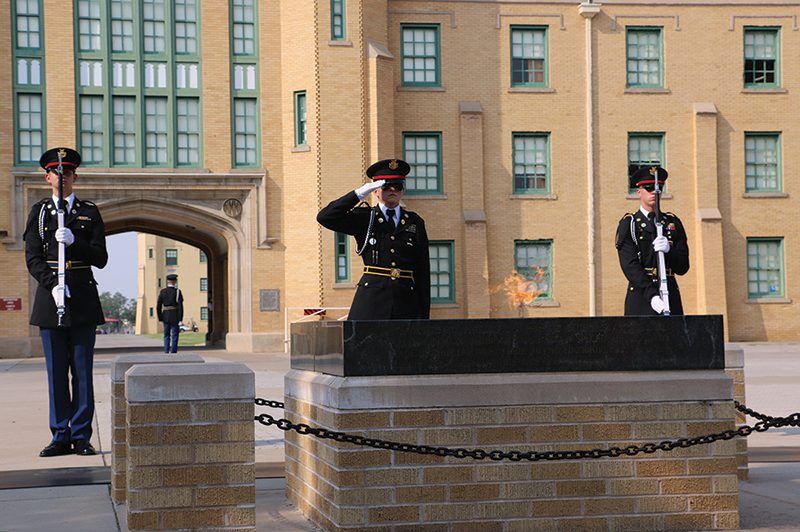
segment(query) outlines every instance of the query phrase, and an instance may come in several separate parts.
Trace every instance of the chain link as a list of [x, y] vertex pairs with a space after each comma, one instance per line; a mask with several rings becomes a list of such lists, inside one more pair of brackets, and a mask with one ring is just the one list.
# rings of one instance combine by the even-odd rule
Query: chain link
[[[476, 460], [489, 459], [495, 461], [509, 460], [515, 462], [523, 461], [562, 460], [627, 456], [634, 456], [641, 453], [650, 454], [660, 450], [670, 451], [676, 448], [686, 448], [703, 444], [708, 444], [721, 440], [729, 440], [735, 437], [746, 437], [755, 432], [764, 432], [772, 428], [788, 426], [800, 427], [800, 413], [795, 413], [785, 417], [773, 417], [762, 414], [748, 408], [734, 400], [735, 409], [760, 420], [753, 426], [745, 425], [714, 434], [638, 445], [630, 445], [623, 448], [611, 447], [607, 449], [547, 451], [525, 451], [513, 450], [509, 451], [439, 447], [396, 442], [371, 438], [315, 427], [302, 423], [296, 424], [284, 418], [276, 418], [266, 413], [258, 414], [254, 419], [264, 426], [275, 426], [284, 431], [292, 430], [303, 435], [311, 435], [321, 439], [331, 439], [335, 441], [388, 450], [446, 457], [469, 458]], [[255, 405], [283, 409], [285, 403], [259, 398], [255, 398]]]

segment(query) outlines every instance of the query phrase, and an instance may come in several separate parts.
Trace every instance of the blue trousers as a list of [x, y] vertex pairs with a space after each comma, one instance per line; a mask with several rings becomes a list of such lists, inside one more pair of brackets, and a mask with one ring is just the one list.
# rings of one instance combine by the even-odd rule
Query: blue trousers
[[164, 353], [177, 353], [178, 349], [178, 340], [180, 329], [178, 324], [172, 324], [164, 323]]
[[[95, 325], [55, 329], [41, 328], [40, 332], [46, 361], [49, 397], [49, 422], [53, 441], [65, 443], [81, 440], [89, 441], [92, 434], [92, 422], [94, 414], [93, 369], [93, 354], [95, 343]], [[71, 372], [71, 389], [69, 380]]]

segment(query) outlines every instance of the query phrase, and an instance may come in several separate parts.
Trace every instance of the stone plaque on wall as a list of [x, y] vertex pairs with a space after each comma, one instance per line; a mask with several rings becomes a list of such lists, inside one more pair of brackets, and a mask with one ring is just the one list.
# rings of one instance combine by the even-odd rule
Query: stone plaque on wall
[[279, 299], [279, 289], [259, 289], [259, 308], [261, 312], [276, 312], [280, 310]]

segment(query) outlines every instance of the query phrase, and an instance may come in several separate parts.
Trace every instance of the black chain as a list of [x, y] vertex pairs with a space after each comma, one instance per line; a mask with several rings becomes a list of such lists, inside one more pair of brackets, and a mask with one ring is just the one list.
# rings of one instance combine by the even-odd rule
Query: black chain
[[[758, 413], [734, 401], [736, 409], [761, 421], [752, 426], [743, 425], [734, 430], [729, 430], [709, 435], [628, 446], [623, 448], [613, 447], [606, 449], [547, 451], [542, 452], [513, 450], [509, 451], [438, 447], [410, 444], [370, 438], [315, 427], [302, 423], [296, 424], [284, 418], [277, 419], [270, 415], [263, 413], [255, 416], [255, 420], [266, 426], [273, 425], [284, 431], [293, 430], [302, 435], [311, 435], [321, 439], [330, 439], [362, 446], [427, 455], [448, 456], [481, 460], [488, 458], [495, 461], [508, 460], [517, 462], [522, 461], [533, 461], [617, 457], [623, 455], [632, 456], [642, 453], [650, 454], [659, 450], [668, 451], [677, 448], [685, 448], [703, 444], [708, 444], [721, 440], [729, 440], [735, 437], [746, 437], [755, 432], [764, 432], [772, 428], [788, 426], [800, 427], [800, 412], [786, 417], [773, 417]], [[285, 404], [281, 402], [255, 398], [255, 405], [283, 409]]]

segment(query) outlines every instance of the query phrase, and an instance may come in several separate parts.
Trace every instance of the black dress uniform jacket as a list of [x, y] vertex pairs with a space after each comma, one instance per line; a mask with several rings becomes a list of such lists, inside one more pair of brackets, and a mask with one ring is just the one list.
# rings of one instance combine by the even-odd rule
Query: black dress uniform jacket
[[[625, 315], [656, 315], [649, 304], [653, 296], [659, 295], [658, 253], [653, 250], [652, 242], [656, 237], [656, 228], [654, 222], [644, 215], [640, 209], [632, 214], [626, 214], [619, 222], [616, 237], [616, 246], [621, 267], [628, 281], [625, 303]], [[689, 269], [689, 253], [686, 234], [680, 219], [672, 213], [663, 213], [663, 234], [671, 244], [670, 252], [665, 254], [665, 264], [668, 272], [667, 281], [671, 314], [677, 315], [683, 314], [681, 297], [675, 275], [684, 275]]]
[[[66, 311], [62, 325], [67, 327], [97, 325], [105, 323], [96, 283], [90, 266], [103, 268], [108, 261], [103, 220], [96, 204], [75, 197], [71, 211], [65, 212], [65, 227], [71, 230], [75, 239], [72, 245], [66, 247], [65, 257], [68, 264], [65, 279], [72, 297], [65, 297]], [[29, 272], [39, 282], [29, 324], [45, 328], [54, 328], [58, 326], [57, 310], [51, 291], [58, 283], [57, 267], [58, 253], [58, 243], [55, 238], [58, 222], [55, 203], [51, 197], [36, 203], [30, 211], [24, 234], [26, 261]]]
[[[367, 243], [361, 256], [365, 265], [413, 271], [413, 280], [404, 278], [394, 279], [390, 277], [366, 273], [361, 277], [349, 314], [350, 320], [410, 319], [421, 318], [427, 320], [430, 316], [430, 269], [428, 239], [423, 219], [417, 214], [401, 208], [400, 219], [396, 221], [396, 228], [392, 231], [379, 206], [370, 207], [356, 207], [360, 203], [356, 192], [352, 191], [342, 197], [333, 201], [318, 213], [317, 222], [331, 230], [354, 236], [359, 250]], [[372, 212], [374, 217], [371, 235], [366, 237]]]
[[158, 297], [156, 307], [158, 320], [166, 324], [176, 325], [183, 320], [183, 296], [176, 287], [168, 286], [161, 290]]

